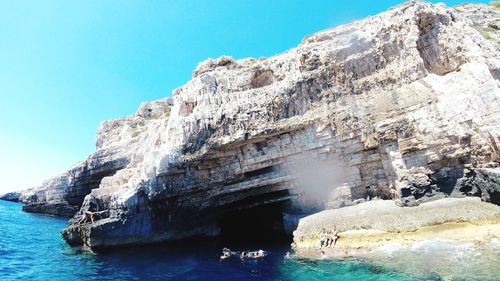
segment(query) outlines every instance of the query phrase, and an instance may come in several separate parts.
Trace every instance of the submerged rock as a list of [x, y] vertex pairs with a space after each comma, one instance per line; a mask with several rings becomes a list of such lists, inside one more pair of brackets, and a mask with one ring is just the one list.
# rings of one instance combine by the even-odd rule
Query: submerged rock
[[[223, 233], [228, 217], [238, 217], [239, 212], [268, 206], [274, 213], [261, 219], [281, 217], [285, 211], [294, 217], [331, 207], [341, 207], [376, 198], [401, 199], [402, 204], [453, 194], [467, 170], [499, 167], [500, 109], [500, 53], [495, 43], [478, 32], [474, 18], [467, 16], [475, 5], [460, 10], [422, 2], [409, 2], [372, 17], [307, 36], [298, 47], [270, 58], [235, 60], [227, 56], [202, 62], [193, 72], [192, 80], [174, 91], [173, 102], [165, 100], [145, 104], [134, 116], [103, 123], [98, 134], [97, 152], [68, 172], [23, 195], [29, 206], [63, 204], [80, 209], [63, 232], [63, 237], [72, 245], [85, 245], [92, 248], [157, 242], [197, 236], [211, 236]], [[498, 21], [499, 10], [489, 9], [480, 20], [489, 23]], [[85, 210], [99, 214], [95, 223], [79, 224]], [[285, 223], [287, 230], [294, 220], [289, 218]], [[269, 225], [280, 225], [270, 220]]]

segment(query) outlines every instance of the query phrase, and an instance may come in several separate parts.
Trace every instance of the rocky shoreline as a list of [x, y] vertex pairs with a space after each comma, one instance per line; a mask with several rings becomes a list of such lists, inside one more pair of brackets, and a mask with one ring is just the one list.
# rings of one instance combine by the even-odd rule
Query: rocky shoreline
[[[364, 203], [354, 206], [331, 210], [326, 210], [301, 219], [297, 229], [294, 233], [294, 241], [298, 256], [312, 258], [335, 258], [364, 256], [372, 253], [379, 248], [390, 244], [409, 245], [419, 242], [436, 239], [465, 243], [483, 244], [500, 238], [500, 206], [483, 202], [478, 198], [446, 198], [425, 203], [415, 207], [398, 207], [393, 201], [379, 200]], [[319, 234], [322, 228], [331, 229], [334, 225], [340, 230], [340, 238], [333, 248], [320, 247]]]
[[[48, 213], [73, 217], [62, 235], [68, 244], [93, 248], [154, 243], [203, 236], [211, 237], [249, 225], [259, 225], [259, 220], [265, 218], [267, 227], [293, 229], [292, 224], [278, 220], [286, 214], [296, 218], [330, 208], [340, 208], [368, 201], [351, 208], [361, 208], [387, 202], [373, 199], [395, 200], [401, 206], [430, 206], [425, 202], [443, 197], [473, 196], [498, 204], [500, 196], [500, 51], [498, 47], [500, 12], [496, 7], [478, 4], [467, 4], [452, 8], [439, 4], [411, 1], [374, 16], [310, 35], [297, 47], [269, 58], [235, 60], [228, 56], [202, 61], [193, 72], [192, 79], [173, 92], [173, 98], [143, 103], [134, 115], [102, 123], [97, 134], [96, 151], [66, 172], [44, 182], [41, 186], [21, 192], [18, 198], [25, 206], [26, 211]], [[368, 236], [377, 239], [395, 239], [388, 228], [370, 224], [374, 232], [381, 229], [387, 233], [367, 233], [360, 229], [342, 234], [355, 242], [355, 237]], [[96, 221], [81, 226], [80, 222], [87, 211], [96, 214]], [[396, 214], [406, 209], [387, 205]], [[363, 215], [352, 220], [363, 226]], [[244, 226], [236, 218], [248, 216]], [[446, 217], [449, 210], [437, 208]]]
[[19, 202], [20, 200], [21, 193], [19, 192], [11, 192], [4, 194], [0, 195], [0, 200], [2, 200], [14, 202]]

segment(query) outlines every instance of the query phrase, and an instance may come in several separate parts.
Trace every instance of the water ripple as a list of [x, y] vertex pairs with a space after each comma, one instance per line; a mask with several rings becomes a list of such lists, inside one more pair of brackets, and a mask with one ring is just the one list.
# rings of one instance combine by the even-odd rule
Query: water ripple
[[497, 263], [500, 258], [500, 242], [493, 241], [489, 250], [476, 249], [473, 245], [449, 245], [441, 241], [419, 244], [407, 248], [396, 245], [388, 246], [375, 258], [363, 260], [349, 259], [336, 261], [320, 260], [284, 259], [283, 257], [288, 248], [287, 243], [279, 244], [270, 243], [264, 248], [272, 253], [261, 261], [250, 260], [242, 261], [236, 258], [221, 263], [218, 259], [222, 245], [215, 243], [211, 245], [180, 245], [176, 247], [156, 247], [145, 249], [126, 249], [121, 251], [96, 255], [87, 253], [67, 246], [61, 238], [60, 231], [67, 225], [67, 220], [59, 218], [22, 212], [20, 204], [10, 202], [0, 201], [0, 280], [111, 280], [216, 280], [220, 281], [247, 280], [396, 280], [465, 280], [494, 280], [500, 273]]

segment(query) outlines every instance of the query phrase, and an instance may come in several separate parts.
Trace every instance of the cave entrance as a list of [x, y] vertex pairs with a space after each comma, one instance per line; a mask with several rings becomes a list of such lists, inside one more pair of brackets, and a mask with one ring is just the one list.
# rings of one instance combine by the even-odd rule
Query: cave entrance
[[230, 211], [224, 214], [220, 221], [221, 237], [223, 241], [239, 243], [255, 243], [289, 240], [290, 238], [285, 232], [283, 224], [283, 212], [286, 202], [279, 202], [240, 210]]

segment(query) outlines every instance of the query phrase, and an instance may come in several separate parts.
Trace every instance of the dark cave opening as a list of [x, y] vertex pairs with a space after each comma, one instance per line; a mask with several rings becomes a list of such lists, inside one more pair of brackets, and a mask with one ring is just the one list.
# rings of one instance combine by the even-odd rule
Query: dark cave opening
[[237, 243], [263, 243], [268, 242], [290, 240], [290, 238], [285, 232], [283, 224], [283, 210], [286, 204], [285, 202], [276, 202], [278, 203], [267, 204], [241, 210], [230, 211], [224, 214], [220, 221], [219, 225], [221, 229], [221, 233], [220, 237], [223, 241]]

